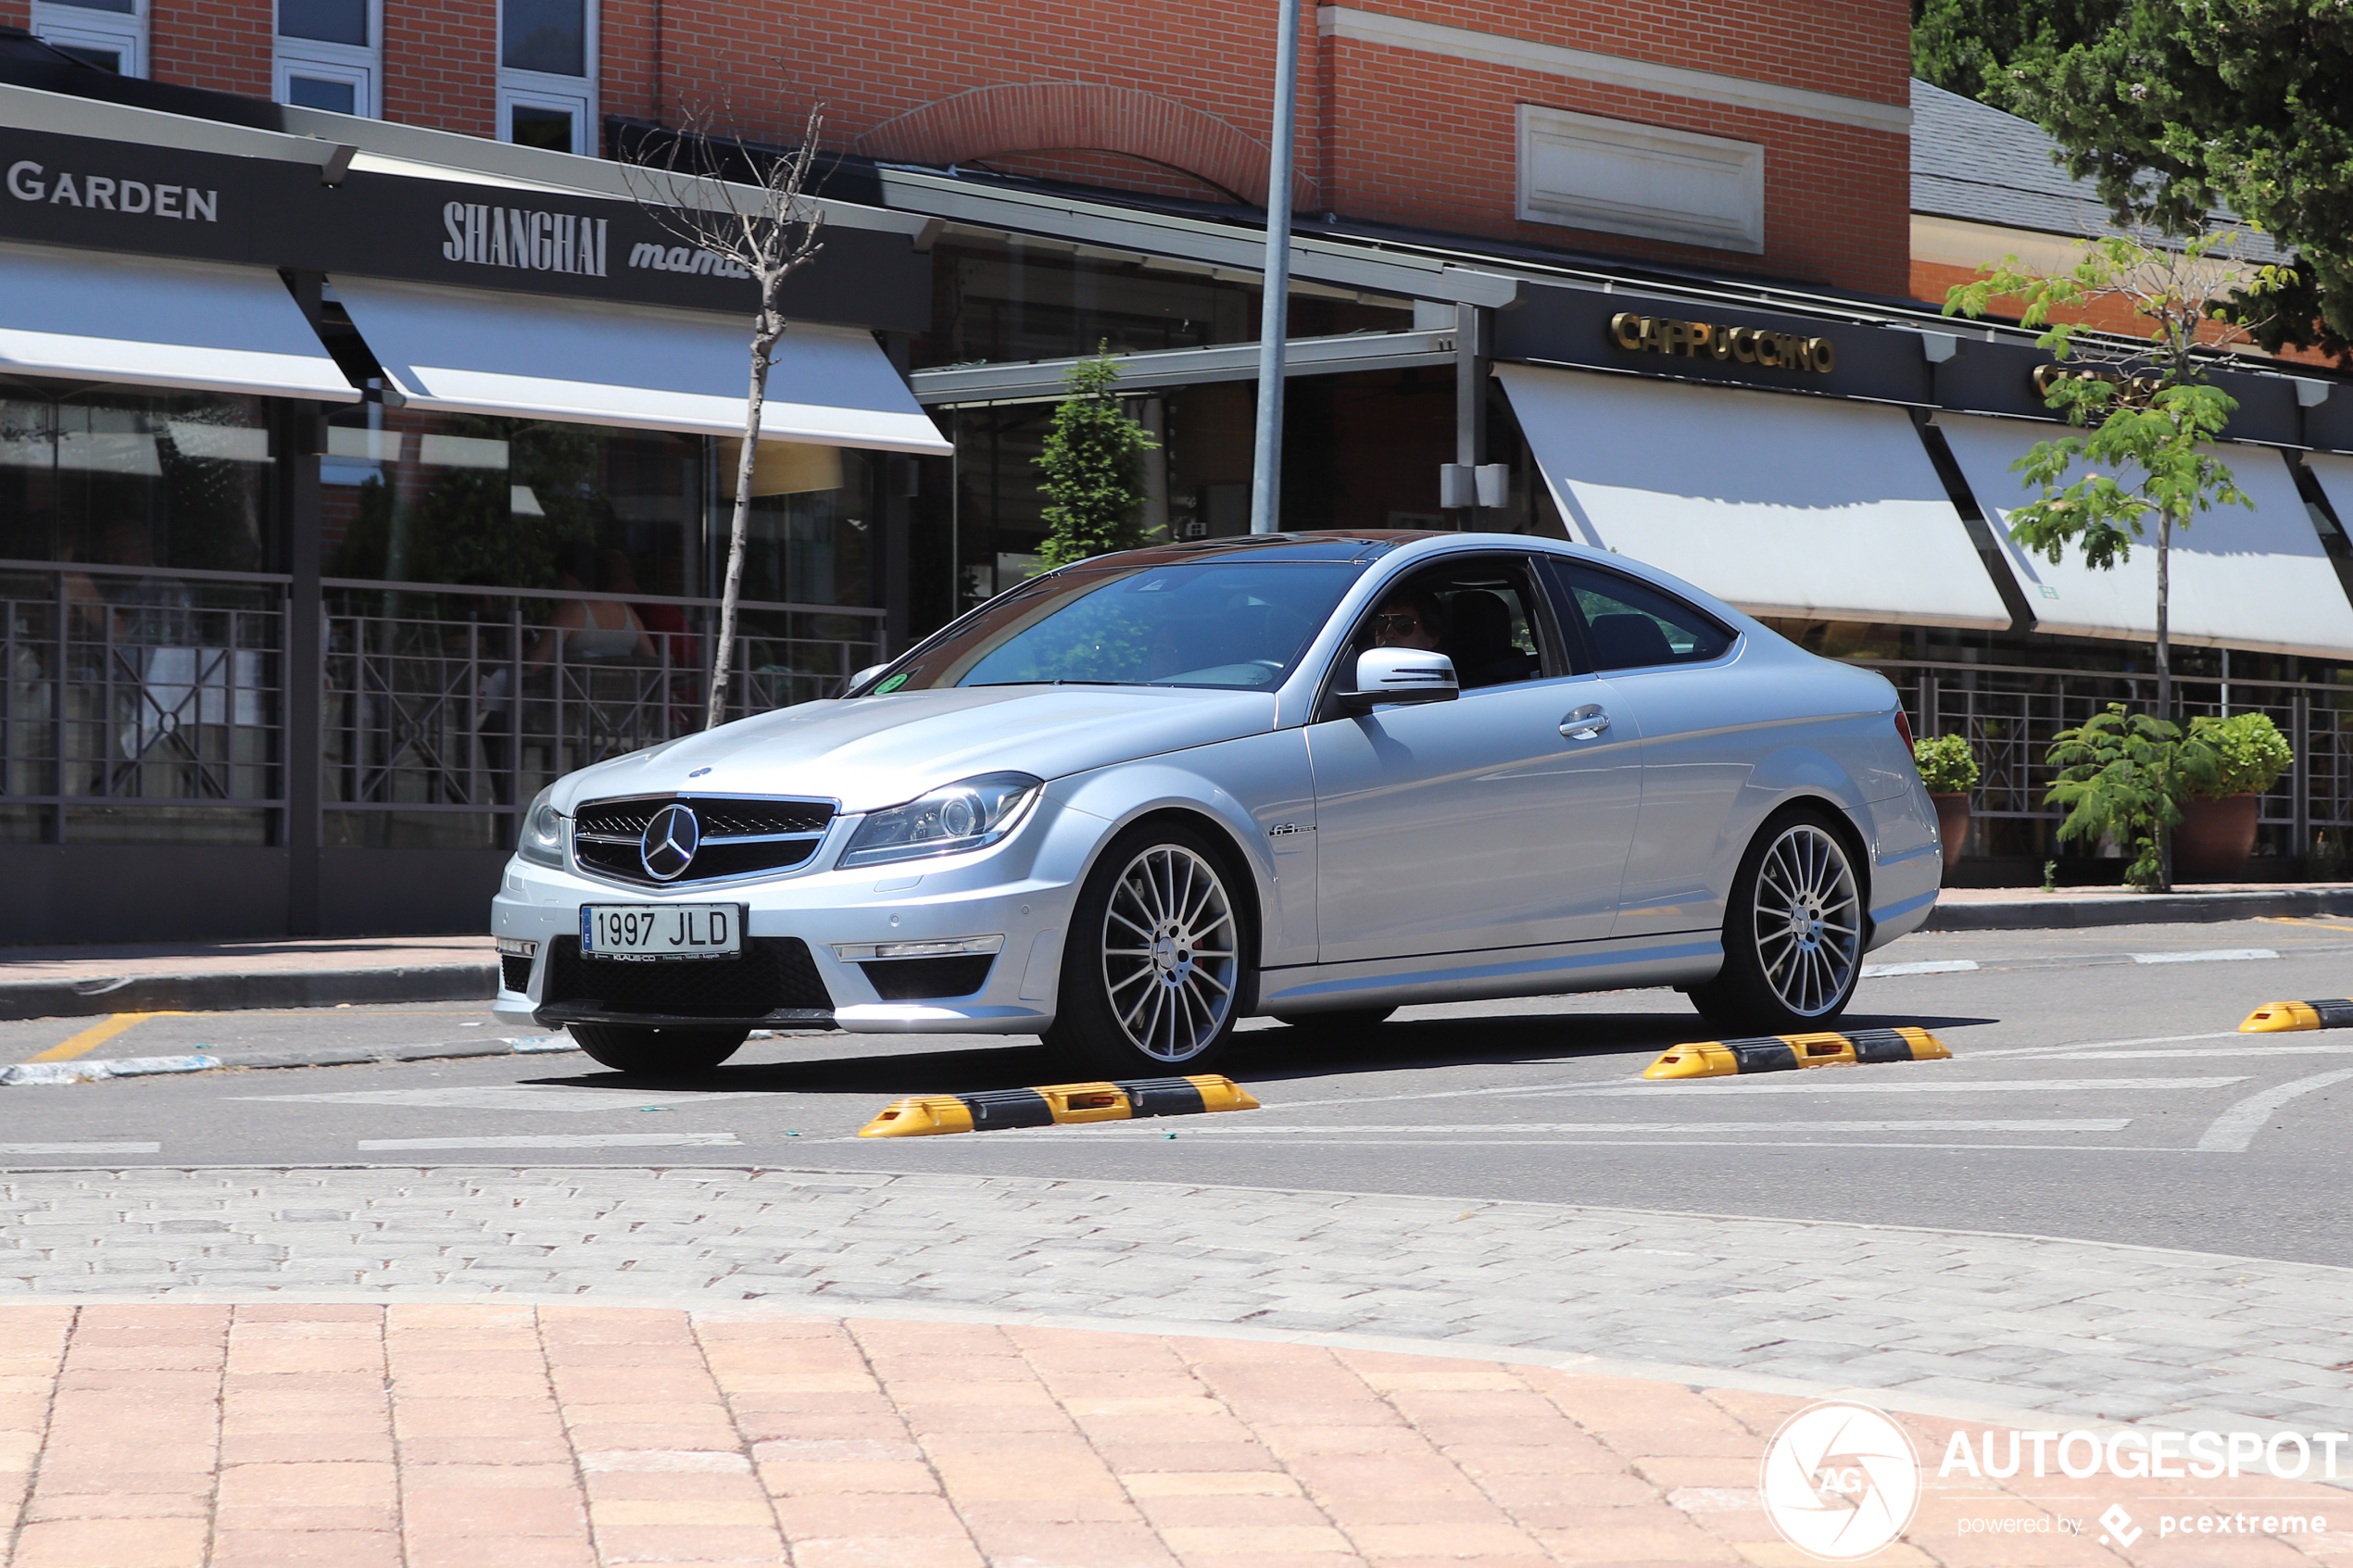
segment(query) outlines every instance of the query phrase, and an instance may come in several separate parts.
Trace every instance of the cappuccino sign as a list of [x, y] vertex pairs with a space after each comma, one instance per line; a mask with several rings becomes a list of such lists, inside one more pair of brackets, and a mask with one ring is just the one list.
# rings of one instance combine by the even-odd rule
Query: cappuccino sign
[[1767, 369], [1783, 369], [1828, 374], [1836, 368], [1836, 345], [1827, 336], [1809, 336], [1769, 330], [1619, 312], [1609, 318], [1608, 330], [1611, 342], [1622, 350], [1729, 360]]

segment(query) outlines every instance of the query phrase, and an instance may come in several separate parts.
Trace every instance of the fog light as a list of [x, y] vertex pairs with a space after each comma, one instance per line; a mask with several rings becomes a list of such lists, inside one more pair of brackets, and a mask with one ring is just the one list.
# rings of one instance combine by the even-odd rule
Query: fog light
[[497, 952], [503, 956], [514, 956], [527, 959], [535, 958], [540, 945], [537, 940], [510, 937], [497, 937], [495, 944]]
[[832, 948], [842, 961], [988, 955], [1000, 951], [1004, 940], [1001, 935], [952, 939], [835, 944]]

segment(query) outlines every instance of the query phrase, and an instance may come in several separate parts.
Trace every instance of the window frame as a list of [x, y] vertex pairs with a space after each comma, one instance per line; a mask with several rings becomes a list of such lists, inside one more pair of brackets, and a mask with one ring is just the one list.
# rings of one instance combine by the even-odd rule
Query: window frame
[[1545, 683], [1572, 679], [1590, 672], [1586, 646], [1566, 634], [1554, 600], [1557, 591], [1534, 554], [1506, 550], [1486, 550], [1447, 554], [1415, 564], [1384, 583], [1352, 621], [1320, 683], [1309, 724], [1356, 717], [1340, 705], [1338, 693], [1353, 688], [1356, 642], [1367, 621], [1393, 594], [1428, 573], [1460, 570], [1487, 560], [1512, 564], [1529, 580], [1528, 608], [1542, 668], [1530, 679], [1488, 686], [1458, 688], [1457, 701], [1472, 700], [1492, 693], [1537, 686]]
[[512, 130], [512, 109], [519, 107], [557, 110], [570, 114], [573, 125], [572, 145], [567, 150], [576, 156], [596, 156], [590, 144], [595, 119], [594, 89], [550, 90], [534, 85], [516, 85], [512, 82], [527, 80], [563, 82], [568, 79], [507, 70], [501, 68], [497, 96], [497, 140], [514, 144]]
[[62, 0], [31, 0], [29, 20], [31, 30], [42, 42], [56, 46], [118, 51], [124, 62], [120, 76], [144, 79], [150, 74], [150, 0], [133, 0], [133, 10], [128, 13], [97, 9], [67, 4]]
[[272, 97], [281, 104], [291, 104], [290, 80], [294, 75], [353, 85], [355, 117], [381, 119], [384, 33], [383, 0], [368, 0], [368, 27], [371, 44], [358, 45], [289, 36], [279, 31], [278, 0], [273, 0]]
[[[1570, 556], [1546, 555], [1545, 570], [1555, 615], [1565, 626], [1573, 627], [1579, 660], [1586, 671], [1606, 678], [1651, 671], [1704, 668], [1727, 660], [1738, 653], [1743, 633], [1709, 612], [1656, 583]], [[1723, 649], [1710, 658], [1606, 669], [1601, 666], [1592, 630], [1579, 605], [1570, 572], [1581, 570], [1605, 583], [1622, 583], [1656, 596], [1684, 609], [1702, 625], [1713, 628], [1727, 639]]]
[[512, 144], [512, 108], [517, 106], [562, 110], [573, 115], [573, 154], [595, 157], [599, 137], [599, 94], [601, 51], [600, 6], [593, 0], [583, 0], [584, 46], [584, 74], [577, 78], [507, 66], [504, 62], [508, 11], [507, 0], [497, 0], [495, 46], [497, 139]]

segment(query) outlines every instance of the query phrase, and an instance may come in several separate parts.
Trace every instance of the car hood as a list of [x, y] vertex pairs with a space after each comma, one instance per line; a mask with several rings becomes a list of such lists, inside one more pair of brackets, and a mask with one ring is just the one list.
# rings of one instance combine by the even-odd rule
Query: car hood
[[557, 789], [556, 805], [569, 814], [580, 801], [626, 795], [680, 793], [809, 796], [837, 798], [850, 814], [898, 804], [947, 783], [986, 772], [1017, 770], [1049, 780], [1130, 759], [1184, 749], [1267, 730], [1274, 722], [1277, 702], [1272, 693], [1134, 688], [1010, 686], [947, 689], [799, 704], [598, 764], [569, 776]]

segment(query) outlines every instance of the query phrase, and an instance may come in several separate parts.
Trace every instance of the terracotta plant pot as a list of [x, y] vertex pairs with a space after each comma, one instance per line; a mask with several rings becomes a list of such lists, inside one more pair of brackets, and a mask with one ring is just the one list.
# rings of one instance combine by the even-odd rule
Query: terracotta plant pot
[[2172, 834], [2173, 880], [2185, 883], [2238, 881], [2242, 878], [2257, 835], [2259, 798], [2251, 793], [2218, 799], [2195, 798], [2185, 803], [2183, 820]]
[[1931, 799], [1936, 808], [1942, 846], [1944, 872], [1950, 873], [1960, 859], [1965, 845], [1971, 815], [1970, 797], [1967, 793], [1933, 794]]

